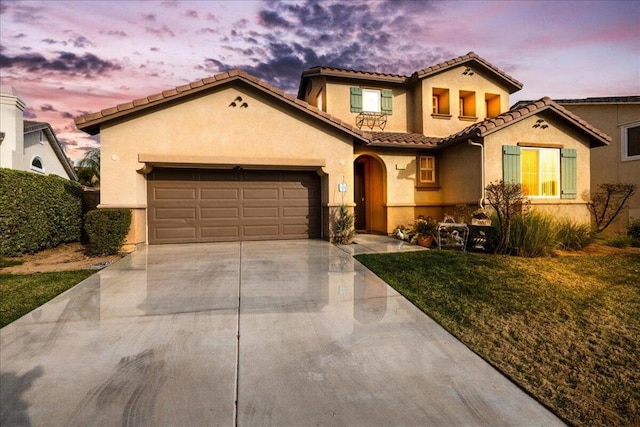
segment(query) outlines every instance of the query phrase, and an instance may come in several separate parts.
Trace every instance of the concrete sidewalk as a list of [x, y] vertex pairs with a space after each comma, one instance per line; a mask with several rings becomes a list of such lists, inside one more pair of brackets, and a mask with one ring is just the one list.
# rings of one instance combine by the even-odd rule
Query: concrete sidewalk
[[1, 425], [153, 425], [157, 426], [252, 425], [338, 425], [361, 426], [388, 425], [562, 425], [561, 421], [492, 368], [345, 252], [321, 240], [151, 246], [138, 250], [0, 331], [1, 402]]

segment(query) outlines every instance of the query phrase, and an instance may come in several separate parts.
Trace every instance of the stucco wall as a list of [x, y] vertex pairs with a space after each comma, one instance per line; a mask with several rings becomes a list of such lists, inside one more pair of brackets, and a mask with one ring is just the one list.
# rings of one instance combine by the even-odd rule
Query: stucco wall
[[[232, 87], [227, 86], [209, 94], [171, 105], [120, 123], [104, 126], [101, 130], [101, 207], [123, 207], [135, 209], [132, 244], [146, 241], [146, 176], [136, 171], [146, 166], [138, 157], [153, 159], [154, 164], [232, 167], [236, 165], [260, 168], [270, 165], [274, 168], [301, 168], [317, 170], [323, 176], [322, 203], [324, 207], [324, 233], [328, 232], [328, 209], [343, 202], [353, 205], [353, 189], [351, 184], [344, 195], [337, 190], [341, 181], [353, 183], [352, 137], [334, 130], [328, 126], [242, 83]], [[234, 107], [230, 104], [238, 97], [242, 98]]]
[[20, 163], [20, 167], [15, 167], [15, 169], [20, 169], [28, 171], [32, 171], [31, 166], [32, 159], [36, 156], [41, 158], [45, 174], [53, 174], [67, 179], [71, 178], [65, 170], [45, 134], [43, 131], [36, 131], [25, 134], [24, 138], [24, 146], [23, 155]]
[[[348, 82], [343, 82], [327, 81], [325, 89], [326, 94], [325, 101], [326, 99], [325, 111], [349, 124], [356, 125], [356, 118], [359, 113], [350, 112], [350, 87], [361, 87], [365, 89], [373, 89], [378, 90], [387, 89], [391, 89], [393, 93], [392, 110], [392, 114], [387, 115], [387, 121], [384, 131], [393, 132], [409, 132], [413, 130], [408, 129], [407, 111], [410, 111], [412, 101], [407, 90], [396, 85], [384, 85], [366, 81], [360, 82], [356, 81]], [[374, 128], [362, 127], [366, 131], [382, 131], [378, 128]]]
[[[541, 114], [527, 118], [485, 138], [486, 174], [486, 184], [502, 179], [502, 145], [516, 145], [520, 143], [527, 143], [542, 144], [554, 147], [573, 148], [577, 150], [577, 199], [545, 198], [531, 198], [532, 207], [548, 211], [559, 217], [569, 217], [580, 222], [589, 222], [590, 216], [582, 195], [590, 189], [590, 152], [588, 139], [584, 136], [580, 136], [570, 128], [556, 119], [547, 115]], [[533, 127], [541, 117], [549, 125], [547, 128]]]
[[[622, 130], [621, 126], [633, 123], [640, 123], [640, 104], [588, 104], [576, 105], [568, 104], [563, 106], [610, 136], [613, 140], [609, 146], [593, 148], [591, 154], [591, 189], [597, 189], [598, 184], [620, 182], [637, 184], [640, 189], [640, 160], [622, 160], [622, 149], [621, 142]], [[610, 231], [624, 231], [630, 218], [640, 218], [640, 190], [628, 202], [628, 207], [610, 227]]]
[[[425, 135], [443, 137], [457, 132], [473, 124], [474, 121], [463, 120], [459, 119], [460, 112], [459, 107], [459, 91], [475, 91], [475, 102], [477, 122], [485, 119], [485, 93], [500, 95], [501, 113], [509, 110], [509, 93], [492, 79], [478, 69], [471, 67], [473, 74], [463, 74], [468, 67], [466, 65], [453, 68], [444, 72], [428, 77], [422, 80], [421, 88], [423, 97], [422, 104], [422, 121]], [[438, 118], [432, 117], [432, 98], [433, 88], [449, 89], [450, 118]]]
[[0, 90], [0, 131], [5, 133], [4, 139], [0, 145], [0, 167], [16, 169], [20, 169], [19, 165], [21, 164], [23, 145], [23, 112], [26, 104], [17, 97], [15, 89], [9, 86], [2, 86]]

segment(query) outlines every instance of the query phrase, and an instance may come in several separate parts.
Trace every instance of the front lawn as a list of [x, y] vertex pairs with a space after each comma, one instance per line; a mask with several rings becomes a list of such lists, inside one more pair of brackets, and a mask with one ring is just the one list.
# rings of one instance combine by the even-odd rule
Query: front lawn
[[95, 270], [79, 270], [75, 271], [68, 271], [44, 273], [22, 274], [0, 274], [0, 328], [10, 323], [28, 313], [96, 272]]
[[551, 258], [525, 258], [431, 250], [405, 253], [361, 255], [356, 258], [468, 346], [569, 423], [577, 425], [638, 425], [640, 409], [640, 254], [597, 256], [571, 256]]

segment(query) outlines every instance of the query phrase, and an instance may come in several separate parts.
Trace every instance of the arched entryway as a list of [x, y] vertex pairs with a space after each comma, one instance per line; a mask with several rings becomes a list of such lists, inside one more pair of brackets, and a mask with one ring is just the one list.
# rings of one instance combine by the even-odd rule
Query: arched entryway
[[378, 159], [369, 155], [361, 155], [354, 162], [354, 194], [356, 207], [355, 208], [355, 227], [357, 232], [370, 232], [386, 234], [385, 182], [385, 168], [383, 163]]

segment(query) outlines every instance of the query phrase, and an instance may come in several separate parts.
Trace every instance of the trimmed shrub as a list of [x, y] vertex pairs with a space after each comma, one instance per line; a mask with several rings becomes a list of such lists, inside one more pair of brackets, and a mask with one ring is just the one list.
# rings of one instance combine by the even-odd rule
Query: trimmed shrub
[[629, 236], [619, 235], [620, 236], [615, 236], [610, 238], [606, 240], [606, 245], [613, 247], [625, 249], [629, 247], [633, 243], [633, 239]]
[[116, 254], [123, 244], [131, 224], [131, 211], [127, 209], [99, 209], [90, 211], [86, 215], [85, 224], [85, 228], [88, 238], [88, 252], [93, 255]]
[[640, 247], [640, 219], [634, 219], [634, 220], [630, 222], [629, 226], [627, 228], [627, 235], [632, 238], [632, 246], [636, 247]]
[[568, 219], [564, 219], [557, 222], [556, 226], [558, 243], [561, 249], [568, 250], [578, 250], [583, 248], [589, 244], [593, 239], [593, 235], [589, 224], [584, 223], [580, 224]]
[[551, 216], [533, 211], [526, 214], [517, 215], [513, 217], [510, 232], [510, 247], [513, 254], [526, 257], [532, 257], [547, 256], [551, 254], [557, 245], [556, 229], [554, 225], [554, 220]]
[[16, 256], [58, 246], [60, 243], [79, 241], [82, 225], [82, 189], [79, 184], [54, 175], [40, 175], [35, 173], [1, 168], [0, 173], [0, 255]]

